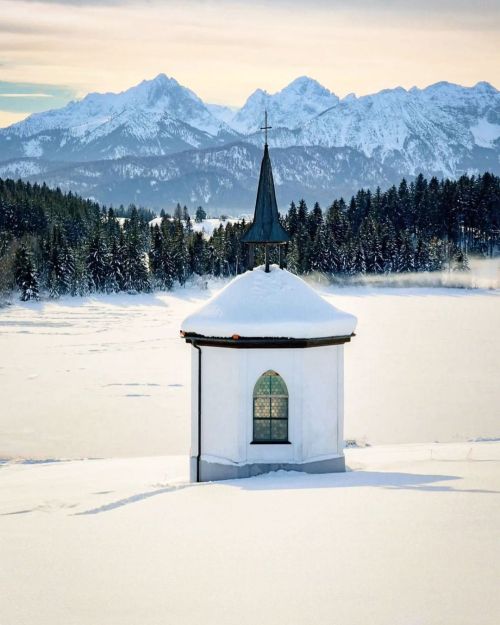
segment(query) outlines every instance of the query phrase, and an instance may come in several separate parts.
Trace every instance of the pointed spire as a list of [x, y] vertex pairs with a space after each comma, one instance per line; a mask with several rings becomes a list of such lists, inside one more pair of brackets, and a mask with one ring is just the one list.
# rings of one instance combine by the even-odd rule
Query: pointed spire
[[264, 154], [262, 160], [253, 222], [242, 238], [243, 243], [251, 243], [262, 244], [269, 243], [274, 244], [285, 243], [289, 241], [290, 237], [279, 221], [279, 216], [276, 199], [272, 169], [268, 146], [266, 141], [264, 148]]

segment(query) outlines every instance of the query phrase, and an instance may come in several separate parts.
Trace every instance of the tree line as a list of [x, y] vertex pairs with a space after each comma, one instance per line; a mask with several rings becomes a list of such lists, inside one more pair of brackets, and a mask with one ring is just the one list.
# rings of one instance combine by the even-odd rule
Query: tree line
[[[177, 205], [172, 215], [165, 211], [151, 225], [152, 211], [135, 207], [108, 208], [70, 193], [27, 182], [0, 179], [0, 293], [18, 289], [22, 300], [35, 299], [43, 292], [54, 298], [64, 295], [83, 295], [99, 292], [147, 292], [157, 289], [170, 289], [177, 283], [181, 285], [195, 275], [232, 276], [246, 270], [248, 252], [240, 240], [248, 225], [243, 221], [222, 221], [208, 238], [194, 226], [188, 208]], [[457, 180], [427, 180], [421, 175], [409, 183], [405, 180], [385, 191], [360, 190], [348, 201], [337, 199], [324, 210], [316, 203], [310, 210], [305, 201], [292, 203], [282, 221], [292, 239], [286, 246], [285, 264], [290, 271], [299, 274], [319, 272], [328, 276], [440, 270], [444, 268], [467, 270], [469, 255], [493, 256], [498, 253], [500, 234], [500, 178], [487, 173], [479, 176], [463, 176]], [[202, 222], [207, 214], [199, 206], [193, 221]], [[256, 262], [263, 262], [262, 250], [256, 250]]]

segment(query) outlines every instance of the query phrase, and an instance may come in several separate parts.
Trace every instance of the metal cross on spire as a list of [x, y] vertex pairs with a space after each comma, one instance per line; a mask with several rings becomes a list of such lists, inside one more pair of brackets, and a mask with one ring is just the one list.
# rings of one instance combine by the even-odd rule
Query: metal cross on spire
[[264, 127], [261, 127], [260, 129], [265, 131], [265, 145], [267, 145], [267, 133], [268, 129], [271, 129], [272, 127], [268, 125], [267, 108], [265, 111], [265, 120]]

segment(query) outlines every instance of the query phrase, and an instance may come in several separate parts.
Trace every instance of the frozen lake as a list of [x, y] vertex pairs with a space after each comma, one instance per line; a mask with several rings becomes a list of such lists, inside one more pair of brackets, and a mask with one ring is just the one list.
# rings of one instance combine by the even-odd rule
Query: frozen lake
[[[57, 458], [118, 457], [188, 453], [188, 348], [178, 336], [182, 319], [223, 284], [214, 282], [207, 291], [192, 286], [169, 293], [136, 296], [122, 295], [20, 304], [0, 309], [0, 458]], [[345, 437], [369, 444], [465, 441], [500, 437], [500, 402], [499, 365], [500, 343], [500, 291], [482, 289], [330, 287], [320, 290], [335, 305], [358, 316], [357, 336], [346, 347]]]

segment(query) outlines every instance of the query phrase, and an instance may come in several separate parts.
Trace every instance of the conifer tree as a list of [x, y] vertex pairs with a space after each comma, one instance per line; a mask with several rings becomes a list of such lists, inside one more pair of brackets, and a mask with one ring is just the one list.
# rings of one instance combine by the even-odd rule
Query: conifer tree
[[107, 249], [103, 235], [99, 227], [95, 232], [89, 246], [86, 263], [89, 285], [90, 292], [104, 292], [107, 281], [109, 263]]
[[174, 219], [174, 229], [171, 243], [174, 272], [175, 279], [179, 282], [180, 285], [184, 285], [189, 275], [189, 257], [184, 228], [181, 219]]
[[206, 243], [201, 232], [197, 232], [190, 238], [189, 245], [189, 255], [190, 273], [192, 274], [203, 275], [206, 271]]
[[454, 255], [454, 265], [453, 269], [456, 271], [469, 271], [470, 269], [468, 259], [466, 254], [461, 249], [457, 248]]
[[401, 272], [411, 272], [415, 271], [415, 256], [413, 244], [409, 230], [405, 230], [400, 233], [396, 265], [396, 271]]
[[59, 226], [54, 226], [48, 247], [49, 257], [47, 262], [48, 274], [48, 285], [50, 297], [56, 298], [69, 292], [74, 268], [73, 256], [64, 236]]
[[183, 217], [183, 212], [180, 203], [177, 203], [174, 212], [174, 219], [181, 221]]
[[196, 223], [200, 223], [204, 221], [207, 217], [207, 215], [205, 211], [202, 207], [203, 206], [198, 206], [196, 210], [195, 217], [195, 219]]
[[74, 269], [71, 276], [70, 289], [70, 294], [73, 296], [86, 296], [89, 292], [89, 284], [86, 261], [86, 256], [80, 248], [76, 250], [72, 250]]
[[289, 234], [292, 239], [295, 235], [298, 227], [298, 215], [296, 206], [293, 200], [290, 205], [285, 225], [286, 225]]
[[308, 215], [309, 213], [307, 205], [304, 199], [301, 199], [297, 210], [297, 217], [298, 225], [301, 226], [307, 227], [308, 223]]
[[312, 241], [314, 240], [318, 231], [323, 224], [323, 216], [322, 211], [318, 202], [316, 202], [311, 212], [308, 217], [308, 225], [309, 235]]
[[16, 283], [20, 291], [20, 300], [25, 301], [33, 299], [38, 300], [39, 296], [39, 287], [37, 275], [30, 250], [22, 243], [16, 253], [14, 267], [15, 277]]

